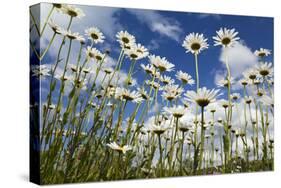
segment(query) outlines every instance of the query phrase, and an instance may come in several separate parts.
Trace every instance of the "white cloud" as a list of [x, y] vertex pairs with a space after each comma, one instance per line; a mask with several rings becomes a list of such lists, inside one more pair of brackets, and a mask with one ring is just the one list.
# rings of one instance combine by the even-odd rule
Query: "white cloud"
[[258, 61], [257, 57], [254, 54], [249, 47], [242, 43], [237, 43], [234, 47], [227, 49], [222, 49], [221, 52], [219, 59], [222, 63], [223, 68], [219, 69], [215, 71], [214, 82], [216, 85], [220, 79], [225, 79], [227, 75], [227, 72], [225, 63], [226, 57], [230, 68], [231, 76], [232, 77], [233, 77], [235, 81], [231, 88], [232, 88], [233, 91], [242, 89], [242, 88], [241, 84], [237, 81], [242, 77], [244, 71], [247, 69], [256, 65]]
[[251, 50], [250, 48], [245, 45], [241, 43], [237, 43], [234, 47], [225, 49], [222, 49], [220, 57], [220, 61], [224, 63], [227, 56], [228, 63], [230, 67], [231, 75], [232, 77], [237, 78], [241, 76], [243, 71], [248, 68], [254, 66], [257, 62], [258, 61], [257, 58]]
[[167, 17], [162, 16], [162, 15], [155, 11], [138, 10], [134, 9], [133, 10], [129, 10], [127, 11], [134, 15], [135, 15], [140, 22], [147, 24], [151, 31], [156, 32], [162, 35], [170, 38], [176, 41], [179, 41], [182, 30], [178, 21]]

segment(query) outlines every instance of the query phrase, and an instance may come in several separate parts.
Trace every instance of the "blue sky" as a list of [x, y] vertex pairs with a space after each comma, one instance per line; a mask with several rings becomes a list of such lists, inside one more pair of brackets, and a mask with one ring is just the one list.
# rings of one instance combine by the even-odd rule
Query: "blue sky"
[[[125, 9], [105, 7], [85, 6], [77, 6], [85, 12], [86, 16], [80, 19], [74, 19], [73, 23], [71, 27], [71, 31], [83, 34], [85, 29], [95, 26], [99, 28], [104, 34], [106, 38], [105, 42], [96, 46], [99, 49], [103, 50], [107, 48], [111, 49], [111, 56], [113, 61], [117, 60], [120, 50], [119, 44], [116, 40], [115, 35], [119, 30], [126, 30], [136, 37], [137, 42], [142, 44], [148, 48], [151, 54], [159, 55], [168, 59], [171, 63], [175, 64], [175, 71], [167, 73], [174, 78], [175, 72], [181, 70], [190, 74], [195, 80], [195, 72], [194, 55], [185, 53], [182, 43], [186, 35], [192, 32], [203, 33], [206, 38], [208, 38], [209, 48], [200, 53], [199, 58], [200, 87], [214, 88], [217, 79], [221, 78], [225, 73], [225, 65], [220, 61], [221, 51], [221, 47], [214, 47], [212, 38], [221, 27], [234, 28], [239, 32], [239, 36], [241, 40], [239, 47], [233, 49], [233, 54], [237, 54], [230, 61], [232, 72], [236, 79], [240, 79], [243, 70], [256, 64], [257, 63], [253, 53], [257, 49], [261, 47], [271, 49], [273, 54], [273, 19], [264, 17], [235, 16], [227, 15], [210, 14], [166, 11], [131, 9]], [[56, 55], [60, 40], [55, 40], [45, 59], [43, 59], [42, 64], [51, 64], [55, 61]], [[69, 17], [56, 12], [52, 15], [52, 19], [59, 25], [65, 28]], [[139, 70], [134, 76], [141, 85], [144, 75], [139, 65], [148, 63], [148, 58], [138, 61], [135, 70]], [[52, 34], [51, 28], [47, 28], [45, 34], [41, 40], [41, 47], [44, 48], [49, 41]], [[43, 22], [51, 7], [51, 4], [42, 4], [41, 13], [41, 22]], [[42, 98], [46, 99], [48, 85], [47, 81], [42, 81]], [[128, 70], [130, 61], [127, 58], [123, 64], [124, 73]], [[74, 63], [78, 53], [72, 53], [70, 58]], [[73, 51], [78, 51], [79, 44], [73, 45]], [[272, 56], [268, 56], [267, 61], [273, 61]], [[184, 88], [194, 90], [195, 86]], [[238, 87], [237, 92], [240, 92]]]

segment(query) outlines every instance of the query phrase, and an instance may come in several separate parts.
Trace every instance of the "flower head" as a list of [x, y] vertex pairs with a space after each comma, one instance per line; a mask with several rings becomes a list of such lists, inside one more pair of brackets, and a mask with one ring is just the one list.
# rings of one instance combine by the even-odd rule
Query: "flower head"
[[178, 105], [180, 106], [168, 107], [164, 107], [164, 111], [170, 114], [171, 115], [172, 115], [176, 118], [180, 118], [185, 114], [187, 109], [183, 106]]
[[50, 69], [45, 65], [43, 64], [41, 65], [32, 65], [31, 68], [32, 76], [40, 77], [49, 76], [50, 76], [49, 71], [50, 73]]
[[118, 99], [130, 101], [137, 103], [139, 103], [143, 101], [143, 99], [140, 93], [136, 91], [131, 91], [125, 88], [123, 88], [117, 87], [116, 90], [115, 97]]
[[187, 91], [185, 94], [187, 102], [188, 101], [197, 103], [199, 106], [204, 107], [211, 103], [215, 102], [216, 98], [219, 94], [218, 95], [219, 90], [214, 90], [216, 89], [209, 90], [205, 87], [201, 88], [199, 88], [197, 93], [194, 91]]
[[168, 72], [172, 71], [173, 70], [175, 65], [169, 62], [165, 57], [161, 58], [160, 56], [150, 55], [149, 58], [151, 64], [161, 72], [167, 71]]
[[132, 147], [128, 145], [120, 146], [115, 142], [111, 142], [113, 143], [106, 144], [107, 146], [114, 150], [119, 151], [117, 152], [122, 152], [124, 155], [127, 151], [132, 150]]
[[[228, 88], [228, 78], [224, 79], [222, 79], [218, 81], [217, 86], [220, 87], [224, 87]], [[230, 81], [230, 85], [234, 84], [234, 80], [231, 76]]]
[[105, 38], [103, 34], [98, 28], [94, 27], [91, 27], [85, 30], [86, 35], [88, 35], [88, 38], [92, 40], [93, 42], [93, 43], [97, 44], [98, 43], [103, 43]]
[[99, 51], [99, 50], [95, 48], [91, 48], [89, 45], [86, 50], [86, 52], [87, 56], [96, 60], [97, 61], [101, 61], [103, 59], [104, 55], [104, 54]]
[[63, 4], [61, 8], [61, 11], [66, 14], [72, 17], [74, 17], [81, 18], [85, 16], [84, 12], [82, 11], [83, 10], [72, 5], [69, 5]]
[[150, 130], [154, 133], [160, 135], [162, 134], [170, 128], [165, 122], [166, 121], [161, 121], [159, 125], [153, 124], [155, 123], [151, 124], [150, 125]]
[[178, 71], [176, 75], [176, 78], [181, 81], [182, 81], [183, 84], [186, 84], [193, 85], [195, 82], [189, 74], [181, 71]]
[[50, 20], [48, 23], [48, 24], [50, 27], [54, 32], [54, 33], [59, 34], [64, 34], [64, 30], [51, 19]]
[[171, 101], [181, 96], [182, 92], [184, 91], [182, 87], [179, 87], [179, 85], [167, 85], [162, 89], [164, 90], [162, 94], [162, 97], [167, 100], [170, 101]]
[[203, 34], [195, 33], [190, 33], [190, 34], [186, 36], [184, 41], [182, 45], [186, 50], [186, 53], [190, 52], [194, 54], [199, 54], [202, 50], [207, 49], [209, 45], [207, 44], [207, 40], [208, 39], [204, 38]]
[[252, 81], [256, 79], [258, 75], [258, 71], [256, 69], [250, 68], [252, 69], [249, 69], [244, 72], [243, 73], [244, 77], [247, 79], [252, 80]]
[[169, 85], [174, 83], [175, 82], [174, 79], [171, 78], [171, 77], [164, 75], [160, 77], [161, 82], [165, 85]]
[[262, 57], [260, 58], [268, 56], [272, 53], [271, 52], [269, 49], [261, 48], [257, 50], [255, 50], [254, 54], [258, 57]]
[[123, 49], [123, 47], [129, 49], [133, 46], [134, 46], [136, 41], [134, 36], [129, 33], [126, 31], [121, 31], [116, 34], [117, 40], [120, 44]]
[[261, 76], [272, 76], [273, 72], [272, 63], [270, 62], [261, 62], [257, 67], [256, 66], [257, 70]]
[[237, 38], [238, 32], [235, 31], [235, 29], [220, 28], [220, 30], [215, 32], [218, 33], [216, 34], [218, 35], [213, 37], [215, 44], [213, 45], [217, 46], [220, 45], [224, 47], [230, 47], [234, 45], [240, 38], [238, 36]]

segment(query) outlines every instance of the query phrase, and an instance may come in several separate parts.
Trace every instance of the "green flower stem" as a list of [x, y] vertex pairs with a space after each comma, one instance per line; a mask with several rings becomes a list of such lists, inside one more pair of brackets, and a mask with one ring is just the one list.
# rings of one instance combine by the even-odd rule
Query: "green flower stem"
[[158, 139], [159, 151], [159, 158], [160, 168], [160, 172], [159, 177], [162, 177], [163, 175], [163, 171], [162, 173], [163, 169], [162, 156], [162, 149], [161, 142], [161, 138], [160, 134], [157, 134]]
[[183, 130], [182, 132], [182, 138], [180, 156], [180, 174], [182, 177], [183, 173], [183, 154], [184, 144], [185, 134]]
[[201, 110], [201, 136], [200, 147], [199, 162], [199, 166], [197, 167], [201, 168], [201, 167], [203, 160], [204, 147], [205, 137], [204, 122], [204, 108], [202, 105]]
[[29, 10], [30, 14], [30, 16], [34, 25], [37, 32], [40, 38], [40, 30], [37, 24], [33, 14], [30, 8], [30, 12]]
[[55, 6], [53, 6], [49, 12], [45, 21], [42, 29], [40, 33], [40, 36], [42, 36], [45, 30], [45, 29], [50, 17], [52, 14], [55, 8]]
[[[56, 83], [54, 79], [55, 72], [57, 68], [59, 63], [62, 61], [60, 56], [61, 56], [62, 47], [64, 46], [66, 38], [66, 36], [64, 36], [60, 45], [56, 60], [56, 62], [53, 69], [51, 71], [51, 77], [49, 89], [49, 93], [47, 97], [47, 106], [50, 106], [52, 102], [52, 94], [55, 89]], [[50, 109], [46, 108], [48, 109], [43, 114], [43, 118], [42, 133], [46, 132], [44, 130], [46, 126], [47, 121], [49, 117], [48, 114], [49, 114], [48, 111]], [[67, 27], [67, 30], [69, 30], [72, 22], [72, 17], [71, 17]], [[40, 144], [42, 144], [44, 135], [43, 134], [40, 138]]]

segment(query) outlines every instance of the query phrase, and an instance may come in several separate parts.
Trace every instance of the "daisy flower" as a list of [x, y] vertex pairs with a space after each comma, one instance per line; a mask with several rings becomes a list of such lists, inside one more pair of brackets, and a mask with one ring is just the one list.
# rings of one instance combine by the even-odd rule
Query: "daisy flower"
[[144, 88], [139, 88], [137, 89], [138, 91], [141, 95], [144, 100], [148, 100], [149, 99], [149, 95], [148, 94]]
[[164, 112], [166, 112], [171, 115], [172, 115], [176, 118], [181, 118], [186, 112], [186, 108], [184, 106], [178, 105], [180, 106], [168, 107], [164, 107]]
[[103, 34], [98, 28], [94, 27], [91, 27], [87, 29], [86, 28], [85, 32], [89, 39], [90, 39], [94, 42], [93, 43], [97, 44], [98, 43], [103, 43], [105, 38]]
[[266, 76], [272, 76], [273, 72], [272, 63], [270, 62], [261, 62], [257, 67], [256, 66], [257, 70], [261, 76], [265, 77]]
[[240, 81], [241, 85], [245, 86], [249, 84], [250, 84], [250, 80], [246, 78], [241, 78], [243, 79], [240, 79], [239, 83]]
[[252, 69], [249, 69], [244, 72], [243, 73], [244, 77], [247, 79], [249, 79], [253, 81], [254, 80], [257, 78], [258, 72], [256, 69], [250, 68]]
[[[228, 78], [224, 79], [222, 79], [217, 82], [217, 86], [220, 87], [224, 87], [228, 88]], [[234, 84], [234, 80], [231, 76], [230, 81], [230, 85]]]
[[245, 95], [244, 100], [246, 104], [251, 104], [251, 103], [253, 100], [254, 99], [250, 96], [246, 96]]
[[32, 65], [31, 68], [32, 76], [40, 77], [49, 76], [50, 76], [49, 71], [50, 73], [50, 69], [44, 64], [40, 65]]
[[135, 45], [135, 43], [136, 41], [134, 36], [130, 34], [126, 31], [121, 31], [116, 34], [117, 40], [120, 44], [122, 48], [123, 48], [123, 47], [128, 49]]
[[70, 30], [68, 31], [64, 31], [64, 35], [70, 39], [71, 40], [75, 40], [82, 41], [80, 40], [84, 37], [82, 36], [77, 32], [71, 32]]
[[257, 50], [255, 50], [254, 54], [258, 57], [262, 57], [260, 58], [268, 56], [272, 53], [271, 52], [269, 49], [261, 48]]
[[72, 17], [74, 17], [81, 18], [85, 16], [84, 12], [82, 11], [83, 10], [72, 5], [68, 5], [64, 4], [63, 6], [62, 4], [61, 11], [64, 13]]
[[117, 87], [115, 93], [115, 97], [118, 99], [130, 101], [137, 103], [139, 103], [143, 101], [143, 99], [140, 93], [136, 91], [131, 91], [125, 88], [123, 88]]
[[104, 55], [104, 54], [99, 51], [99, 50], [95, 48], [91, 48], [89, 45], [86, 50], [87, 57], [88, 56], [91, 58], [95, 59], [97, 61], [101, 61], [103, 59]]
[[154, 81], [147, 80], [145, 83], [151, 87], [153, 87], [155, 89], [159, 89], [160, 88], [160, 84]]
[[238, 93], [232, 93], [231, 96], [231, 100], [232, 98], [235, 102], [236, 101], [240, 98], [240, 94]]
[[224, 47], [230, 47], [234, 45], [240, 38], [238, 36], [237, 38], [238, 32], [235, 31], [235, 29], [220, 28], [220, 30], [215, 32], [218, 33], [216, 34], [218, 35], [213, 37], [215, 43], [214, 46], [216, 46], [220, 45]]
[[176, 75], [176, 78], [181, 81], [182, 81], [183, 84], [186, 84], [193, 85], [195, 82], [189, 74], [181, 71], [178, 71]]
[[150, 124], [150, 130], [154, 133], [160, 135], [162, 134], [169, 129], [169, 125], [168, 127], [167, 124], [162, 122], [158, 125], [152, 124]]
[[128, 145], [120, 146], [115, 142], [111, 142], [113, 143], [106, 144], [107, 146], [116, 151], [121, 152], [124, 154], [126, 154], [127, 151], [132, 150], [132, 147]]
[[186, 36], [184, 41], [182, 45], [186, 50], [186, 53], [191, 52], [193, 54], [199, 54], [202, 50], [207, 49], [209, 45], [207, 44], [207, 40], [208, 39], [204, 38], [203, 34], [195, 33], [190, 33], [190, 34]]
[[145, 65], [143, 64], [140, 65], [143, 70], [148, 74], [152, 74], [153, 72], [157, 72], [156, 71], [155, 67], [150, 64]]
[[169, 62], [165, 57], [161, 58], [160, 56], [150, 55], [149, 58], [150, 62], [155, 68], [159, 69], [160, 72], [164, 72], [165, 71], [169, 72], [173, 70], [175, 65]]
[[204, 107], [211, 103], [215, 102], [216, 101], [216, 97], [220, 94], [218, 94], [219, 90], [215, 90], [215, 89], [210, 90], [205, 87], [201, 88], [199, 88], [197, 93], [194, 91], [187, 91], [185, 94], [186, 100], [188, 101], [197, 103], [199, 106]]
[[142, 45], [138, 43], [139, 44], [135, 45], [136, 51], [139, 53], [140, 57], [144, 58], [148, 56], [149, 54], [148, 49], [146, 48]]
[[50, 20], [48, 23], [48, 24], [53, 31], [54, 33], [59, 34], [64, 34], [64, 30], [51, 19]]
[[160, 77], [161, 82], [165, 85], [173, 84], [174, 83], [174, 79], [171, 78], [171, 77], [164, 75]]
[[167, 100], [169, 101], [173, 101], [172, 100], [177, 98], [180, 97], [180, 96], [184, 90], [182, 89], [184, 88], [182, 88], [177, 85], [167, 85], [162, 89], [164, 90], [162, 94], [162, 97]]

